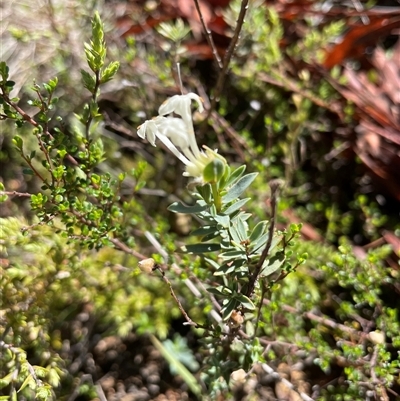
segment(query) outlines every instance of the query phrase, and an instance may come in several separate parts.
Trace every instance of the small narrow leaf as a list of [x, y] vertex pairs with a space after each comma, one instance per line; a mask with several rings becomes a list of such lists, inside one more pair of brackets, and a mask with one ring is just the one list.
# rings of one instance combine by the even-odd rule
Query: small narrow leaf
[[211, 203], [212, 198], [211, 194], [212, 195], [211, 185], [209, 184], [205, 184], [207, 185], [199, 186], [198, 185], [197, 190], [207, 204]]
[[230, 251], [221, 253], [221, 254], [218, 256], [224, 260], [239, 259], [246, 259], [246, 252], [241, 250], [233, 250], [235, 251]]
[[224, 228], [228, 228], [230, 225], [230, 218], [229, 216], [221, 215], [216, 215], [215, 217], [214, 215], [214, 220], [218, 223]]
[[113, 61], [115, 62], [111, 62], [102, 72], [100, 81], [103, 84], [109, 81], [114, 77], [118, 70], [120, 66], [120, 63], [117, 61]]
[[218, 263], [215, 261], [206, 257], [204, 257], [204, 260], [209, 264], [216, 269], [218, 269], [220, 267]]
[[243, 294], [237, 294], [235, 297], [245, 308], [249, 310], [253, 310], [255, 309], [255, 305], [253, 303], [248, 297]]
[[95, 89], [95, 78], [85, 70], [81, 69], [81, 75], [84, 86], [86, 88], [91, 92], [93, 93]]
[[250, 242], [254, 242], [256, 240], [264, 233], [267, 223], [266, 221], [261, 221], [254, 227], [249, 237]]
[[33, 377], [30, 373], [21, 385], [18, 391], [19, 392], [20, 392], [27, 386], [34, 383], [35, 382]]
[[[233, 263], [225, 263], [221, 266], [219, 267], [217, 271], [214, 272], [214, 276], [224, 276], [233, 272], [237, 269], [238, 266], [237, 266], [235, 262]], [[238, 260], [239, 263], [240, 261], [240, 267], [243, 263], [242, 260]]]
[[245, 241], [249, 238], [248, 237], [247, 231], [248, 227], [244, 220], [240, 218], [238, 218], [236, 224], [237, 230], [240, 240], [240, 242]]
[[226, 215], [230, 215], [239, 209], [251, 199], [252, 198], [244, 198], [231, 205], [224, 210], [222, 210], [222, 213]]
[[231, 225], [233, 226], [229, 227], [229, 233], [233, 242], [237, 243], [235, 244], [240, 244], [241, 240], [240, 236], [238, 232], [237, 227], [236, 225]]
[[16, 146], [18, 150], [22, 150], [23, 146], [23, 141], [21, 137], [17, 136], [15, 136], [12, 141], [13, 141], [14, 145]]
[[177, 251], [179, 252], [200, 254], [208, 252], [212, 252], [219, 251], [221, 248], [220, 244], [210, 243], [212, 244], [198, 243], [200, 244], [195, 244], [183, 246]]
[[261, 272], [262, 276], [266, 277], [272, 274], [282, 267], [285, 261], [285, 256], [283, 252], [279, 252], [268, 260]]
[[194, 230], [190, 233], [190, 235], [199, 236], [204, 236], [213, 233], [217, 232], [218, 234], [218, 231], [215, 225], [213, 226], [204, 226]]
[[221, 286], [223, 285], [216, 287], [211, 287], [207, 288], [207, 291], [216, 295], [223, 296], [230, 295], [232, 294], [232, 290], [225, 286]]
[[244, 173], [246, 169], [246, 165], [243, 165], [234, 170], [230, 176], [227, 180], [225, 187], [228, 186], [232, 185], [240, 178], [241, 178]]
[[229, 319], [229, 318], [234, 310], [239, 306], [239, 302], [235, 299], [230, 299], [227, 304], [223, 307], [221, 311], [223, 312], [223, 319], [225, 320]]
[[254, 180], [258, 174], [259, 173], [250, 173], [252, 174], [248, 174], [243, 177], [234, 185], [228, 191], [226, 195], [224, 195], [222, 199], [223, 203], [227, 203], [232, 201], [240, 197], [240, 196], [248, 187]]
[[203, 242], [205, 242], [210, 241], [210, 240], [215, 238], [219, 235], [220, 235], [219, 231], [214, 231], [216, 232], [211, 232], [211, 233], [204, 236], [201, 240]]
[[167, 209], [175, 213], [180, 213], [193, 214], [201, 212], [206, 210], [210, 207], [207, 205], [201, 205], [197, 204], [192, 206], [187, 206], [183, 204], [180, 202], [174, 202], [174, 203], [170, 205]]

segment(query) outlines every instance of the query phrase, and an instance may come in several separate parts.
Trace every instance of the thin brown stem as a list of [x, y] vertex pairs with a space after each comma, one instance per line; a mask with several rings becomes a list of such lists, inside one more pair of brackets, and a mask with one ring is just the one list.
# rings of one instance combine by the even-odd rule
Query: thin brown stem
[[215, 108], [216, 104], [219, 100], [224, 84], [230, 62], [237, 45], [243, 25], [245, 16], [248, 8], [248, 0], [242, 0], [241, 7], [237, 21], [234, 33], [229, 46], [225, 54], [223, 61], [223, 65], [218, 77], [216, 88], [214, 95], [212, 99], [211, 106], [209, 112], [209, 116]]
[[[312, 312], [302, 312], [295, 308], [289, 305], [285, 304], [281, 305], [281, 309], [288, 312], [300, 317], [301, 316], [305, 318], [331, 328], [335, 330], [339, 330], [347, 334], [352, 337], [361, 339], [365, 338], [369, 335], [365, 332], [361, 332], [348, 326], [338, 323], [330, 318], [318, 315]], [[266, 305], [270, 305], [272, 301], [264, 298], [263, 303]]]
[[212, 50], [213, 56], [218, 66], [222, 71], [223, 67], [223, 64], [220, 57], [218, 53], [218, 51], [213, 40], [211, 32], [208, 28], [204, 20], [204, 19], [198, 0], [194, 0], [195, 6], [198, 14], [205, 33], [207, 41]]
[[120, 250], [137, 258], [141, 260], [148, 258], [146, 256], [132, 249], [118, 239], [114, 238], [109, 238], [110, 242], [112, 242], [116, 248], [120, 249]]
[[24, 197], [30, 197], [33, 195], [29, 193], [25, 193], [14, 191], [0, 191], [0, 196], [3, 195], [13, 196]]
[[[22, 117], [27, 122], [35, 127], [39, 127], [39, 124], [29, 115], [15, 103], [10, 100], [9, 97], [4, 94], [2, 94], [4, 101], [16, 110]], [[67, 156], [66, 154], [66, 159], [72, 164], [76, 166], [79, 164], [75, 159], [75, 158], [68, 154]], [[50, 139], [54, 139], [53, 137], [48, 130], [45, 130], [44, 133], [49, 136]]]
[[22, 153], [21, 154], [22, 157], [28, 165], [37, 177], [44, 183], [46, 183], [46, 179], [39, 173], [28, 158]]
[[176, 295], [173, 289], [172, 285], [170, 281], [166, 276], [160, 265], [156, 264], [158, 265], [155, 265], [154, 269], [159, 271], [161, 274], [163, 279], [167, 284], [169, 286], [170, 292], [172, 296], [177, 304], [179, 309], [187, 322], [187, 324], [196, 327], [202, 327], [202, 326], [193, 321], [188, 315], [182, 305], [180, 301]]

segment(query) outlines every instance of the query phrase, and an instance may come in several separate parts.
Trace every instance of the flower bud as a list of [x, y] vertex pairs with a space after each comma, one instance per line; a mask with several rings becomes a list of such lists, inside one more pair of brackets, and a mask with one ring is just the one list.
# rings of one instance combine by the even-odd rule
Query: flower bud
[[216, 158], [206, 165], [203, 171], [203, 178], [205, 183], [215, 183], [219, 181], [222, 177], [224, 173], [225, 169], [225, 163], [221, 160], [218, 158]]
[[139, 269], [144, 273], [149, 274], [153, 271], [156, 265], [155, 260], [152, 258], [148, 258], [138, 262]]

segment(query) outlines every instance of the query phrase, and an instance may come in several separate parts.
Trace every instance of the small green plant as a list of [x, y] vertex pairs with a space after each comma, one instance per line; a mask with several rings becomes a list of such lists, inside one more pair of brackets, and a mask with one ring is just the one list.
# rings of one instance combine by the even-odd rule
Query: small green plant
[[[220, 306], [216, 312], [222, 316], [215, 322], [196, 323], [192, 320], [179, 304], [188, 324], [204, 330], [203, 339], [205, 347], [210, 350], [210, 355], [206, 356], [203, 368], [203, 379], [209, 387], [210, 395], [215, 396], [221, 391], [228, 391], [230, 374], [235, 370], [243, 368], [248, 369], [256, 363], [262, 361], [262, 349], [255, 334], [257, 329], [257, 322], [263, 303], [265, 293], [306, 261], [308, 254], [294, 255], [291, 249], [299, 235], [301, 224], [292, 224], [288, 230], [275, 231], [277, 193], [281, 184], [278, 180], [271, 182], [272, 213], [270, 221], [251, 222], [251, 214], [245, 212], [243, 208], [250, 198], [241, 199], [241, 196], [256, 178], [257, 173], [245, 174], [246, 166], [231, 169], [225, 159], [216, 152], [206, 147], [204, 152], [199, 149], [195, 137], [191, 113], [191, 102], [196, 101], [199, 111], [203, 111], [202, 100], [198, 95], [191, 93], [185, 95], [176, 95], [164, 102], [159, 109], [159, 115], [141, 125], [138, 129], [138, 135], [156, 146], [156, 139], [160, 140], [187, 167], [183, 175], [194, 178], [189, 186], [195, 189], [193, 196], [196, 202], [190, 206], [177, 202], [170, 205], [168, 209], [173, 212], [194, 215], [201, 224], [199, 228], [193, 230], [190, 235], [201, 238], [201, 242], [182, 246], [180, 252], [203, 255], [204, 265], [200, 276], [209, 293], [210, 301], [215, 298]], [[211, 252], [219, 252], [217, 260], [204, 256]], [[148, 263], [142, 261], [142, 268]]]

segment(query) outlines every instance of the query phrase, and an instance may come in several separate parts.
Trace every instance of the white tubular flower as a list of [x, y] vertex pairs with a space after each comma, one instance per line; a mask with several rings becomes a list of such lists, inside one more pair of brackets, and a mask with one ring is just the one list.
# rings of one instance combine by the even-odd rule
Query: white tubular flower
[[[225, 159], [210, 149], [205, 147], [205, 152], [200, 151], [195, 138], [192, 120], [191, 107], [191, 101], [195, 100], [199, 106], [199, 110], [203, 111], [201, 98], [192, 92], [186, 95], [176, 95], [164, 102], [159, 109], [159, 115], [151, 120], [146, 121], [137, 129], [138, 137], [145, 138], [154, 146], [157, 138], [181, 161], [185, 164], [186, 170], [183, 175], [189, 177], [194, 177], [200, 182], [204, 182], [204, 178], [203, 174], [206, 166], [217, 158], [226, 165]], [[174, 113], [182, 117], [180, 118], [169, 116], [164, 116]]]
[[159, 111], [159, 116], [164, 116], [168, 114], [174, 113], [180, 116], [187, 126], [187, 130], [189, 142], [190, 147], [195, 157], [198, 157], [200, 153], [195, 137], [194, 132], [192, 118], [191, 103], [193, 99], [198, 105], [199, 112], [203, 112], [204, 110], [201, 97], [194, 93], [189, 93], [185, 95], [176, 95], [168, 99], [160, 106]]
[[182, 154], [181, 154], [172, 141], [168, 138], [168, 134], [174, 140], [176, 141], [177, 146], [183, 146], [184, 148], [188, 148], [187, 140], [185, 141], [186, 136], [185, 125], [181, 119], [169, 117], [169, 118], [158, 116], [150, 120], [148, 120], [138, 127], [137, 132], [138, 136], [143, 139], [147, 139], [153, 146], [156, 146], [155, 141], [156, 138], [162, 141], [167, 148], [180, 160], [186, 165], [190, 161]]

